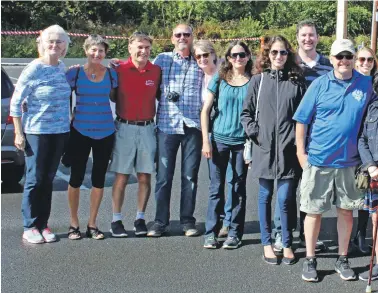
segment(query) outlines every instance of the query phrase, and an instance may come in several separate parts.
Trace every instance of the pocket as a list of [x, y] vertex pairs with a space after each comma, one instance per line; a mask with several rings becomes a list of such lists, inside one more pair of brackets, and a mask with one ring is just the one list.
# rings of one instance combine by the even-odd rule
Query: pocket
[[370, 137], [369, 133], [377, 129], [378, 127], [378, 113], [374, 113], [373, 115], [369, 115], [366, 120], [366, 123], [368, 135]]

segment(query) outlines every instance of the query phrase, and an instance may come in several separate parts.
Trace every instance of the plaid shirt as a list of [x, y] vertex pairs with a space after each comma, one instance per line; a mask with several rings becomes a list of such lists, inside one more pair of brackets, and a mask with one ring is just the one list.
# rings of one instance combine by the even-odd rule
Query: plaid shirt
[[[195, 127], [200, 129], [200, 114], [202, 106], [201, 92], [203, 73], [201, 69], [199, 68], [195, 59], [191, 57], [183, 58], [178, 53], [166, 52], [158, 55], [154, 61], [154, 64], [159, 65], [162, 71], [161, 94], [156, 117], [157, 127], [163, 132], [167, 134], [184, 134], [184, 124], [188, 127]], [[167, 101], [166, 96], [168, 92], [178, 92], [180, 96], [177, 102]]]

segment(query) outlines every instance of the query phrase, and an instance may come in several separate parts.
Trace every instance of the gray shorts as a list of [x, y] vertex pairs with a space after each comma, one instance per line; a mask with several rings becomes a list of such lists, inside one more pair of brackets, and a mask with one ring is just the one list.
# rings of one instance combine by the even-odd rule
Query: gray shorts
[[331, 205], [333, 204], [342, 209], [349, 210], [359, 209], [363, 206], [364, 194], [356, 188], [355, 181], [355, 174], [357, 167], [339, 168], [341, 169], [322, 167], [311, 166], [308, 162], [303, 171], [300, 189], [300, 210], [309, 214], [321, 214], [331, 209]]
[[124, 174], [132, 174], [135, 168], [135, 173], [141, 173], [152, 174], [155, 169], [156, 139], [155, 123], [152, 123], [146, 126], [140, 126], [123, 123], [116, 120], [115, 123], [116, 131], [115, 136], [115, 140], [109, 171]]

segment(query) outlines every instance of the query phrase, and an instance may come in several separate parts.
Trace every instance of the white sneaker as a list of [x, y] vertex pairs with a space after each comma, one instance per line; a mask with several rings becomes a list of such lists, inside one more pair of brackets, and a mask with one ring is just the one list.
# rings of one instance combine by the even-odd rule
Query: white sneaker
[[37, 244], [44, 243], [44, 239], [41, 234], [37, 228], [34, 228], [24, 231], [22, 238], [30, 243]]
[[51, 232], [51, 231], [48, 227], [42, 230], [42, 235], [44, 239], [44, 241], [47, 243], [54, 242], [58, 239], [56, 239], [56, 235], [55, 234]]

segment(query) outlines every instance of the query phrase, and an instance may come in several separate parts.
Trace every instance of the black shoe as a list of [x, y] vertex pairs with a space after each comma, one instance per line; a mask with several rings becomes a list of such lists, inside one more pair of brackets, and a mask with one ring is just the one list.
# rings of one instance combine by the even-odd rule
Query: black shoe
[[369, 255], [371, 252], [370, 248], [366, 243], [366, 238], [363, 234], [362, 236], [359, 230], [357, 233], [357, 234], [354, 239], [353, 243], [355, 244], [355, 248], [360, 254], [365, 255]]
[[292, 265], [296, 263], [298, 262], [296, 261], [298, 261], [296, 257], [294, 256], [293, 258], [289, 258], [285, 257], [282, 258], [282, 263], [283, 263], [287, 265]]
[[147, 234], [147, 227], [144, 219], [137, 219], [134, 223], [134, 227], [135, 235], [138, 236], [142, 236]]
[[185, 235], [185, 236], [190, 237], [199, 236], [200, 234], [199, 230], [196, 227], [194, 223], [188, 223], [183, 225], [183, 231]]
[[278, 260], [277, 257], [271, 258], [266, 257], [263, 253], [262, 257], [264, 261], [268, 264], [272, 265], [276, 265], [278, 264]]
[[117, 238], [123, 237], [127, 237], [128, 235], [125, 229], [124, 228], [123, 224], [121, 220], [116, 221], [111, 223], [111, 227], [110, 231], [113, 237], [119, 237]]
[[148, 232], [147, 235], [147, 236], [152, 237], [159, 237], [163, 235], [165, 233], [169, 231], [168, 226], [164, 226], [156, 222], [155, 222]]
[[306, 258], [303, 264], [302, 277], [303, 280], [310, 282], [316, 282], [318, 281], [317, 270], [316, 272], [317, 264], [316, 258], [312, 257], [314, 258]]
[[[373, 266], [372, 271], [372, 275], [371, 279], [372, 281], [378, 279], [378, 266], [377, 264]], [[359, 275], [359, 279], [364, 281], [368, 281], [369, 275], [369, 270]]]
[[348, 281], [351, 280], [355, 280], [356, 278], [356, 276], [353, 270], [351, 269], [350, 264], [347, 257], [345, 256], [339, 256], [338, 260], [336, 261], [335, 268], [336, 272], [340, 274], [341, 279]]

